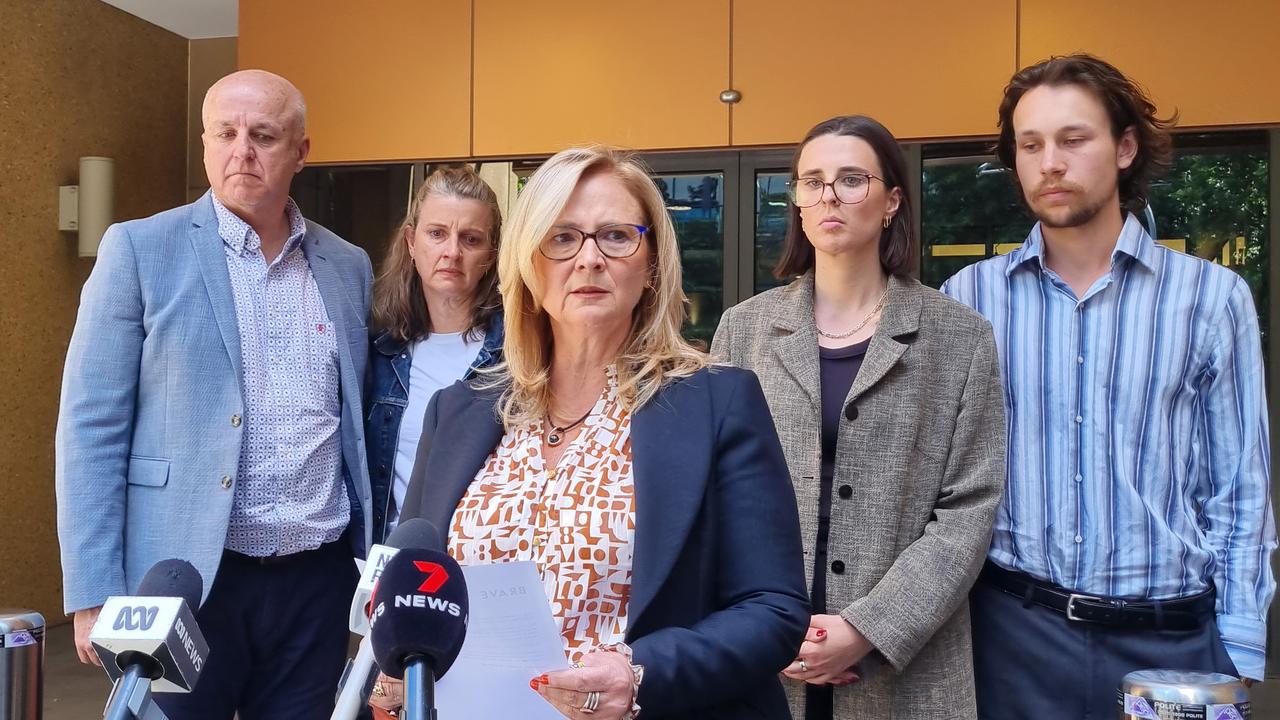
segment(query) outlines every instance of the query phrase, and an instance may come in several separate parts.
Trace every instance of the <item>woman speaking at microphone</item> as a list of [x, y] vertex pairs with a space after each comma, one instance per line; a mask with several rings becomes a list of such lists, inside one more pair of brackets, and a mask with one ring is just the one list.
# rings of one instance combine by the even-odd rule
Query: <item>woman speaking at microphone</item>
[[[441, 390], [429, 407], [402, 518], [420, 516], [449, 531], [449, 552], [462, 564], [534, 561], [563, 637], [568, 669], [550, 670], [530, 683], [567, 718], [631, 719], [643, 707], [645, 718], [789, 718], [778, 673], [795, 658], [808, 622], [798, 519], [784, 458], [755, 375], [734, 368], [710, 368], [708, 359], [679, 335], [684, 313], [678, 246], [661, 197], [640, 162], [613, 149], [587, 148], [562, 151], [543, 164], [520, 194], [499, 252], [499, 275], [507, 330], [503, 363], [474, 381]], [[390, 708], [386, 688], [373, 704]]]

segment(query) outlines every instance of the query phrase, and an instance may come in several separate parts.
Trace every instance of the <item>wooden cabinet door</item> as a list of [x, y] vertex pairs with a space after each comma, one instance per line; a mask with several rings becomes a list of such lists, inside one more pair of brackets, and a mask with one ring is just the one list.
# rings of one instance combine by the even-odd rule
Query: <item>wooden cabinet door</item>
[[592, 0], [475, 0], [474, 121], [474, 152], [477, 157], [552, 153], [571, 145], [598, 142], [642, 149], [665, 149], [728, 145], [728, 107], [718, 100], [729, 81], [729, 0], [647, 0], [643, 2], [613, 2]]
[[282, 75], [298, 85], [307, 100], [312, 162], [359, 162], [466, 157], [470, 155], [471, 0], [381, 0], [376, 3], [353, 3], [348, 0], [309, 0], [306, 4], [287, 0], [240, 0], [238, 61], [241, 68], [262, 68]]
[[1180, 112], [1179, 126], [1197, 126], [1280, 123], [1280, 93], [1274, 89], [1280, 77], [1280, 57], [1275, 46], [1280, 35], [1280, 3], [1276, 0], [1228, 0], [1213, 3], [1146, 0], [1073, 0], [1069, 5], [1045, 0], [1021, 0], [1020, 66], [1030, 65], [1052, 55], [1083, 51], [1098, 55], [1147, 88], [1162, 115]]
[[781, 5], [775, 0], [735, 0], [733, 11], [733, 85], [743, 96], [733, 108], [732, 143], [738, 145], [797, 143], [814, 124], [836, 115], [865, 114], [880, 120], [900, 139], [990, 135], [995, 133], [1000, 93], [1016, 66], [1016, 0], [981, 0], [963, 3], [928, 0], [811, 0], [801, 4]]

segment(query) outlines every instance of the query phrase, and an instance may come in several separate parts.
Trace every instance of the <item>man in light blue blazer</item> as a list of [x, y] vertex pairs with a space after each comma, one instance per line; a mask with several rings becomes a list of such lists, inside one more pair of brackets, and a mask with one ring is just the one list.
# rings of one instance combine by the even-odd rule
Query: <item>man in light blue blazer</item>
[[287, 80], [263, 71], [242, 71], [223, 78], [210, 89], [203, 107], [204, 162], [212, 190], [193, 204], [109, 228], [84, 291], [66, 362], [57, 434], [56, 476], [65, 609], [73, 614], [80, 660], [97, 663], [86, 636], [107, 596], [132, 593], [153, 563], [170, 557], [189, 560], [203, 577], [204, 600], [196, 616], [210, 644], [210, 656], [193, 694], [163, 696], [162, 707], [173, 718], [328, 717], [346, 650], [346, 615], [355, 582], [353, 554], [362, 554], [369, 543], [370, 491], [362, 429], [361, 389], [368, 348], [366, 325], [373, 273], [366, 253], [303, 218], [288, 194], [291, 178], [303, 167], [309, 148], [302, 95]]

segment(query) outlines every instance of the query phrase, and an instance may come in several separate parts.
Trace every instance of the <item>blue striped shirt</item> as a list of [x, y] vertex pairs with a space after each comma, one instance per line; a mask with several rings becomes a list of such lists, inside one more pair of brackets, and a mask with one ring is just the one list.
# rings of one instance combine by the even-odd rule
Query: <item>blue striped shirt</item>
[[1269, 495], [1269, 443], [1258, 320], [1247, 282], [1229, 269], [1156, 245], [1134, 216], [1128, 217], [1113, 252], [1111, 269], [1080, 298], [1044, 262], [1044, 241], [1038, 223], [1020, 248], [965, 268], [946, 282], [942, 291], [978, 310], [994, 325], [1006, 395], [1008, 435], [1008, 488], [996, 519], [990, 557], [995, 563], [1085, 594], [1165, 600], [1217, 588], [1217, 616], [1226, 649], [1242, 676], [1263, 678], [1267, 609], [1276, 588], [1268, 560], [1277, 543]]

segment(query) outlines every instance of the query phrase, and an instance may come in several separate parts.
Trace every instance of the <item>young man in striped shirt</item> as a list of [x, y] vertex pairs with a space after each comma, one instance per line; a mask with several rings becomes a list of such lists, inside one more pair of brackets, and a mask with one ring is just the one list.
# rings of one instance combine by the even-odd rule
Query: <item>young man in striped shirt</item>
[[973, 641], [980, 718], [1115, 717], [1118, 685], [1130, 670], [1159, 667], [1223, 672], [1253, 680], [1263, 679], [1267, 610], [1275, 589], [1269, 558], [1277, 543], [1269, 494], [1268, 433], [1258, 319], [1245, 279], [1226, 268], [1157, 245], [1130, 211], [1143, 208], [1149, 178], [1171, 164], [1170, 122], [1157, 119], [1152, 101], [1116, 68], [1090, 55], [1056, 57], [1018, 72], [1007, 86], [1000, 109], [999, 157], [1011, 169], [1037, 222], [1021, 248], [963, 269], [942, 290], [984, 314], [995, 329], [1006, 393], [1009, 447], [1007, 494], [997, 515], [988, 562], [972, 594]]

